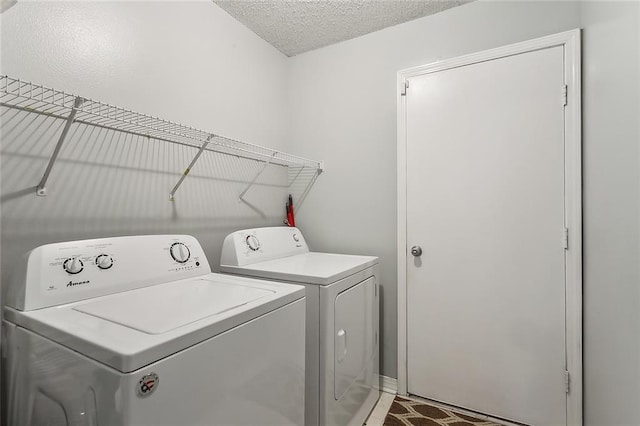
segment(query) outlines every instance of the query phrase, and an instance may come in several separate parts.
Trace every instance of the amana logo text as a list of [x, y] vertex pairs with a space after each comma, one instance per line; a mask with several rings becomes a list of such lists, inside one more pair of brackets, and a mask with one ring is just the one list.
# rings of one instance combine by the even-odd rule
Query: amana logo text
[[85, 280], [87, 281], [79, 281], [77, 282], [69, 281], [69, 283], [65, 286], [70, 287], [80, 285], [87, 284], [91, 281], [89, 280]]

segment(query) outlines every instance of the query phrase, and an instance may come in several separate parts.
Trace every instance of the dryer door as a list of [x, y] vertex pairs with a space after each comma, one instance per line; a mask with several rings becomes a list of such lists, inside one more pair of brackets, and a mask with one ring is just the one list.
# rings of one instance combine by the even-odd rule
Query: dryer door
[[337, 401], [342, 397], [352, 383], [359, 379], [363, 380], [374, 353], [375, 347], [375, 318], [374, 314], [375, 286], [374, 278], [370, 277], [364, 281], [338, 294], [335, 300], [334, 309], [334, 396]]

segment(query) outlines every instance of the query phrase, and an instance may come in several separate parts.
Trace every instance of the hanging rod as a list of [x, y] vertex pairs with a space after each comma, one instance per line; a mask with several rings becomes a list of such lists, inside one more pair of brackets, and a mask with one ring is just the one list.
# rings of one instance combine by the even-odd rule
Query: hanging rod
[[[194, 161], [205, 150], [259, 161], [281, 166], [290, 166], [312, 168], [319, 174], [324, 171], [324, 163], [261, 146], [243, 142], [149, 115], [136, 112], [84, 97], [25, 81], [5, 75], [0, 75], [0, 106], [61, 118], [67, 121], [49, 162], [46, 173], [38, 186], [38, 195], [45, 195], [47, 191], [44, 187], [69, 129], [73, 123], [90, 125], [143, 136], [198, 149], [198, 153]], [[181, 182], [172, 191], [173, 196]]]

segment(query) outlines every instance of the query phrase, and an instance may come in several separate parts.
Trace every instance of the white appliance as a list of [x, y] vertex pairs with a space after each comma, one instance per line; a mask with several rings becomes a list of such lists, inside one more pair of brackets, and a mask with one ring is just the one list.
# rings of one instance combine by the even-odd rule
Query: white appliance
[[5, 391], [9, 425], [299, 425], [304, 424], [304, 287], [212, 273], [201, 246], [194, 237], [183, 235], [165, 235], [97, 239], [45, 245], [30, 252], [17, 268], [18, 276], [9, 289], [3, 324], [5, 336], [3, 342], [7, 382]]
[[221, 258], [221, 272], [257, 277], [306, 285], [306, 408], [305, 425], [312, 426], [362, 425], [379, 398], [378, 299], [378, 259], [374, 257], [311, 252], [301, 232], [296, 227], [273, 227], [238, 231], [227, 236], [224, 241]]

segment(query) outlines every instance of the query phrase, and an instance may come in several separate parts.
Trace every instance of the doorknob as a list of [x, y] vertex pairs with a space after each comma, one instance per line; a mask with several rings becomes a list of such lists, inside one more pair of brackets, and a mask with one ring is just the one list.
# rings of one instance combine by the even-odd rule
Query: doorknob
[[422, 248], [419, 246], [413, 246], [411, 249], [411, 254], [416, 257], [421, 256], [422, 254]]

